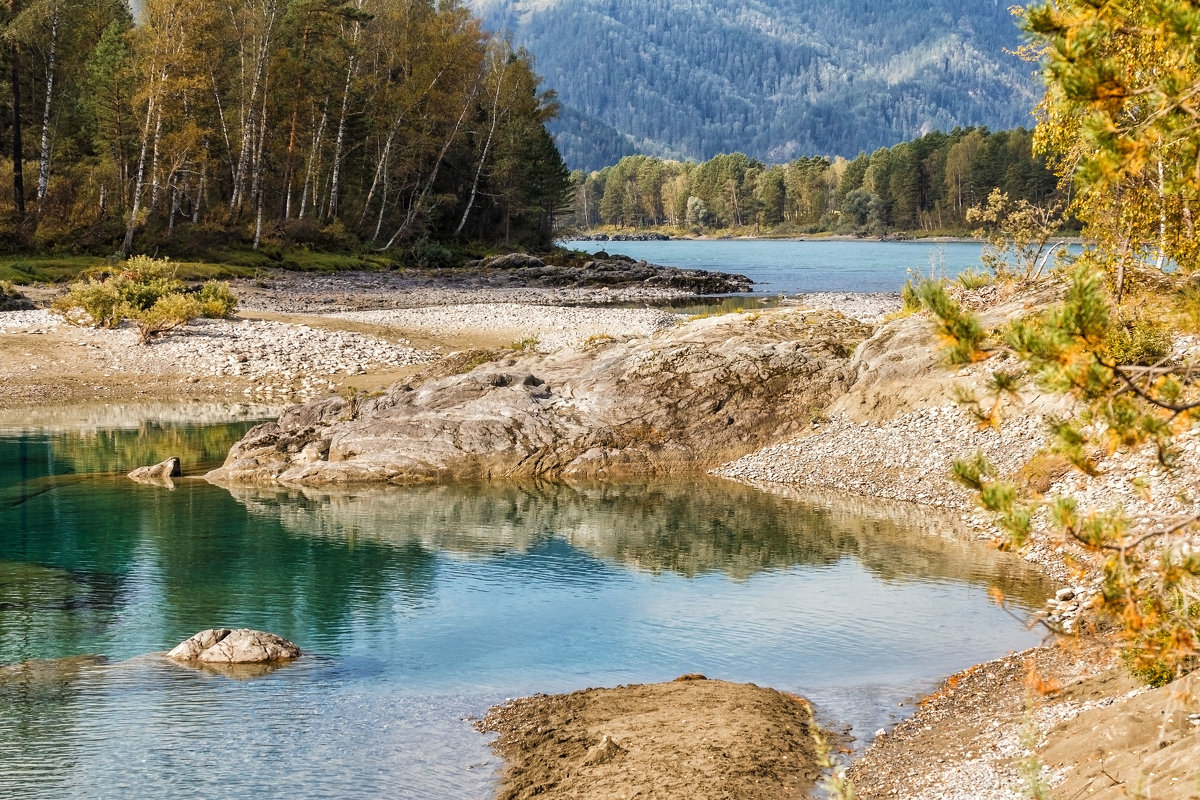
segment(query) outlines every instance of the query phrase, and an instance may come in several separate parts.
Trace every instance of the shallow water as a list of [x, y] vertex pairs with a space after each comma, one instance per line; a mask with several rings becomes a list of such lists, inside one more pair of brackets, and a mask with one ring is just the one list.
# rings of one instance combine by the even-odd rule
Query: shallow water
[[[801, 692], [816, 700], [827, 717], [853, 723], [860, 738], [906, 712], [898, 704], [929, 688], [939, 676], [1038, 641], [986, 596], [996, 586], [1020, 606], [1039, 604], [1048, 587], [1023, 565], [984, 548], [928, 537], [882, 515], [851, 515], [715, 480], [644, 485], [432, 487], [349, 492], [226, 490], [186, 479], [172, 491], [131, 484], [119, 473], [187, 444], [185, 468], [215, 460], [246, 425], [189, 427], [161, 424], [116, 431], [0, 434], [0, 665], [101, 653], [108, 664], [81, 659], [0, 669], [0, 797], [157, 797], [186, 785], [195, 796], [488, 797], [497, 764], [465, 718], [509, 696], [672, 678], [689, 671]], [[307, 655], [294, 665], [254, 679], [205, 673], [150, 657], [200, 629], [220, 625], [268, 629], [299, 643]]]
[[682, 268], [716, 270], [743, 274], [755, 281], [752, 292], [762, 294], [794, 294], [808, 292], [898, 292], [907, 278], [914, 274], [952, 277], [969, 268], [979, 269], [982, 244], [969, 242], [905, 242], [798, 240], [680, 240], [637, 242], [572, 241], [560, 242], [565, 247], [592, 253], [602, 251], [622, 254], [657, 264]]

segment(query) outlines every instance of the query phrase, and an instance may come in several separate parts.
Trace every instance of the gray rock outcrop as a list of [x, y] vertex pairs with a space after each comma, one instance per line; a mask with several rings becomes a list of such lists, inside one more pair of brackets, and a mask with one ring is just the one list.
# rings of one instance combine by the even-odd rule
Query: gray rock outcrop
[[633, 286], [672, 289], [698, 294], [725, 294], [749, 291], [754, 282], [745, 275], [706, 270], [684, 269], [653, 264], [618, 254], [598, 253], [594, 258], [572, 259], [565, 263], [553, 264], [528, 254], [514, 253], [483, 260], [471, 261], [464, 265], [461, 272], [490, 276], [492, 285], [502, 285], [510, 282], [514, 285], [559, 288], [584, 288], [595, 287], [624, 288]]
[[171, 478], [182, 476], [180, 459], [176, 457], [171, 457], [156, 465], [138, 468], [128, 473], [128, 477], [134, 481], [161, 484], [165, 481], [169, 486]]
[[241, 485], [362, 483], [563, 476], [580, 478], [620, 474], [700, 471], [791, 435], [844, 390], [854, 375], [847, 364], [854, 349], [870, 328], [833, 312], [772, 312], [694, 320], [641, 339], [622, 341], [609, 338], [550, 354], [522, 353], [481, 364], [464, 373], [431, 379], [417, 385], [397, 384], [381, 396], [351, 404], [340, 397], [291, 409], [277, 422], [254, 427], [231, 451], [224, 465], [206, 477], [215, 483]]
[[266, 664], [294, 660], [301, 655], [300, 649], [294, 644], [274, 634], [247, 629], [234, 630], [221, 628], [202, 631], [189, 638], [167, 653], [168, 658], [178, 661], [221, 665]]

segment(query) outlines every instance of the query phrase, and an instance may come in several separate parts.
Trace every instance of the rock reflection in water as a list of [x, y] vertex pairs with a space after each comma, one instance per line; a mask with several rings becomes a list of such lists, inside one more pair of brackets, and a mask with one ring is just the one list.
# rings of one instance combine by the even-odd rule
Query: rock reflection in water
[[846, 557], [855, 557], [880, 577], [889, 580], [943, 580], [992, 585], [1019, 602], [1037, 607], [1045, 598], [1048, 585], [1020, 559], [940, 534], [954, 524], [949, 518], [852, 498], [774, 493], [730, 482], [704, 480], [649, 484], [557, 484], [309, 489], [257, 488], [230, 491], [255, 517], [278, 520], [292, 533], [349, 543], [366, 540], [472, 557], [529, 552], [555, 538], [605, 561], [652, 573], [671, 572], [688, 578], [716, 571], [736, 579], [795, 566], [831, 566]]

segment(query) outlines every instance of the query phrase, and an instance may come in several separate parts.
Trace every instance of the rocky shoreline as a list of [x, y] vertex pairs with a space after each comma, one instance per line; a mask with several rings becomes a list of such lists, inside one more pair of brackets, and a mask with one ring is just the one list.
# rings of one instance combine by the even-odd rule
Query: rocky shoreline
[[230, 453], [224, 465], [206, 478], [222, 485], [310, 485], [568, 477], [574, 479], [634, 474], [691, 472], [792, 433], [846, 389], [848, 355], [869, 329], [836, 313], [776, 310], [758, 315], [728, 315], [672, 325], [645, 337], [601, 334], [578, 345], [541, 353], [512, 352], [467, 364], [452, 374], [396, 384], [378, 397], [332, 400], [293, 409], [276, 422], [254, 428]]
[[[480, 266], [464, 284], [447, 285], [434, 274], [316, 277], [277, 274], [242, 284], [244, 319], [199, 323], [150, 347], [138, 348], [131, 330], [99, 331], [67, 327], [43, 310], [0, 312], [0, 405], [13, 411], [29, 405], [139, 397], [275, 402], [310, 400], [250, 434], [213, 480], [252, 484], [414, 480], [711, 469], [718, 475], [768, 488], [846, 492], [935, 510], [953, 522], [951, 535], [989, 539], [997, 534], [989, 519], [946, 477], [951, 460], [981, 450], [1040, 492], [1071, 492], [1085, 508], [1105, 509], [1118, 496], [1138, 520], [1164, 519], [1190, 507], [1200, 480], [1200, 435], [1183, 437], [1184, 467], [1171, 473], [1155, 469], [1150, 451], [1118, 451], [1100, 463], [1101, 478], [1085, 485], [1059, 463], [1033, 458], [1043, 445], [1042, 416], [1060, 409], [1057, 400], [1028, 391], [1001, 430], [980, 429], [952, 400], [955, 383], [980, 386], [993, 365], [945, 371], [927, 321], [917, 316], [870, 328], [899, 305], [896, 296], [831, 295], [798, 299], [796, 307], [687, 321], [662, 309], [613, 307], [688, 296], [671, 286], [580, 287], [558, 272], [533, 288], [516, 284], [541, 266]], [[1047, 776], [1072, 787], [1095, 766], [1089, 754], [1053, 751], [1063, 723], [1104, 708], [1116, 718], [1144, 693], [1122, 688], [1109, 646], [1099, 640], [1080, 656], [1046, 647], [955, 675], [913, 718], [876, 740], [853, 769], [862, 797], [1012, 798], [1022, 796], [1020, 762], [1036, 752], [1059, 759]], [[1023, 556], [1065, 584], [1044, 610], [1047, 618], [1070, 629], [1096, 590], [1096, 573], [1084, 555], [1038, 526]], [[993, 298], [984, 312], [989, 325], [1045, 304], [1045, 297]], [[1173, 740], [1174, 754], [1200, 752], [1200, 726], [1192, 725]], [[1024, 705], [1030, 673], [1051, 689], [1032, 712]], [[1093, 796], [1117, 796], [1114, 786], [1092, 784]], [[1132, 763], [1121, 783], [1133, 785], [1139, 764]], [[1021, 739], [1032, 713], [1035, 737]], [[399, 440], [413, 457], [396, 457]]]

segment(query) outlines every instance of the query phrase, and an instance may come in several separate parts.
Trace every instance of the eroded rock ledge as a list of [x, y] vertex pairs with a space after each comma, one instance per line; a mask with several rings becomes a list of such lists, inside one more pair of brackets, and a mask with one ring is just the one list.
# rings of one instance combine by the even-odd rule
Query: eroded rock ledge
[[417, 385], [397, 384], [378, 397], [355, 403], [336, 398], [291, 409], [278, 422], [255, 427], [231, 451], [224, 465], [207, 476], [214, 483], [251, 485], [391, 482], [681, 472], [708, 468], [786, 437], [809, 423], [810, 415], [844, 392], [853, 376], [848, 357], [871, 329], [833, 312], [779, 312], [756, 315], [733, 315], [691, 321], [643, 339], [621, 341], [607, 337], [552, 354], [517, 353], [478, 365], [462, 374], [430, 379]]

